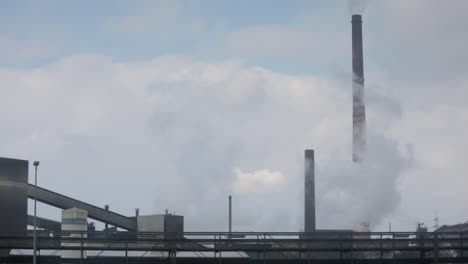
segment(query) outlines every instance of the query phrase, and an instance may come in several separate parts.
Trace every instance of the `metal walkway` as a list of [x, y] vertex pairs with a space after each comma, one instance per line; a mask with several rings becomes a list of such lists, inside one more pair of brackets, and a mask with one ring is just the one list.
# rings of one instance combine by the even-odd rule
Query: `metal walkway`
[[[118, 260], [126, 259], [130, 264], [132, 257], [130, 253], [141, 252], [159, 252], [161, 256], [166, 256], [167, 260], [182, 262], [186, 253], [192, 258], [196, 256], [204, 256], [208, 261], [205, 263], [222, 263], [224, 258], [244, 264], [246, 259], [260, 263], [439, 263], [468, 263], [468, 232], [434, 233], [397, 232], [387, 233], [326, 232], [302, 233], [235, 233], [185, 232], [183, 238], [172, 238], [163, 233], [145, 233], [145, 239], [137, 238], [142, 233], [124, 232], [116, 232], [110, 235], [100, 231], [91, 233], [57, 233], [49, 232], [41, 234], [38, 240], [38, 247], [41, 251], [52, 250], [58, 251], [69, 250], [109, 252], [106, 256], [114, 254], [119, 255]], [[32, 248], [32, 238], [28, 236], [10, 236], [0, 236], [0, 249], [13, 250], [26, 250]], [[89, 260], [93, 259], [100, 264], [99, 257], [91, 256]], [[239, 254], [237, 260], [232, 259], [232, 253]], [[172, 262], [159, 262], [154, 259], [152, 263], [174, 263]], [[147, 260], [154, 254], [148, 254], [148, 257], [139, 258]], [[43, 253], [42, 257], [47, 258]]]
[[[36, 218], [37, 222], [36, 223], [37, 227], [38, 227], [45, 230], [56, 232], [60, 232], [61, 230], [61, 222], [56, 221], [40, 217], [38, 217]], [[28, 215], [28, 217], [27, 222], [29, 226], [34, 226], [34, 216], [30, 215]]]
[[[137, 227], [137, 224], [135, 219], [110, 211], [104, 209], [72, 198], [37, 186], [37, 200], [43, 203], [56, 207], [63, 209], [68, 209], [74, 207], [86, 210], [90, 218], [106, 223], [110, 224], [123, 229], [131, 231], [136, 231]], [[34, 199], [35, 193], [35, 186], [28, 183], [27, 190], [27, 194], [29, 198]]]

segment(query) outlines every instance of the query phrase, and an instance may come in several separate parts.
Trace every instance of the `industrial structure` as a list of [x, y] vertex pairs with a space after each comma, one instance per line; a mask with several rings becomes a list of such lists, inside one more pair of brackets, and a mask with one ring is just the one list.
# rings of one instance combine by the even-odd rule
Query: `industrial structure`
[[305, 177], [304, 206], [304, 232], [308, 233], [312, 232], [316, 230], [316, 226], [315, 219], [316, 219], [315, 212], [315, 167], [314, 154], [314, 150], [305, 150], [305, 160], [304, 173]]
[[353, 108], [352, 120], [353, 124], [353, 143], [352, 158], [354, 162], [362, 162], [364, 158], [366, 146], [366, 118], [364, 92], [364, 73], [363, 50], [362, 25], [362, 16], [357, 14], [352, 16], [352, 65], [353, 75], [352, 80]]
[[[159, 215], [140, 215], [138, 208], [134, 216], [127, 216], [111, 211], [107, 205], [103, 208], [28, 183], [29, 161], [0, 157], [0, 263], [31, 263], [37, 249], [39, 263], [224, 263], [443, 263], [468, 263], [468, 229], [465, 225], [454, 227], [444, 226], [432, 233], [421, 229], [415, 232], [371, 232], [361, 233], [350, 230], [318, 230], [316, 225], [315, 182], [315, 150], [307, 149], [304, 156], [304, 232], [296, 233], [282, 233], [232, 232], [232, 197], [229, 196], [229, 216], [227, 232], [184, 232], [184, 220], [183, 216], [166, 213]], [[353, 162], [363, 162], [366, 145], [365, 128], [364, 80], [362, 36], [362, 19], [360, 15], [352, 15], [353, 83]], [[34, 216], [29, 216], [27, 212], [28, 198], [44, 203], [63, 210], [60, 222]], [[96, 231], [94, 226], [88, 222], [89, 218], [105, 223], [104, 231]], [[27, 225], [39, 228], [38, 232], [33, 234], [27, 229]]]

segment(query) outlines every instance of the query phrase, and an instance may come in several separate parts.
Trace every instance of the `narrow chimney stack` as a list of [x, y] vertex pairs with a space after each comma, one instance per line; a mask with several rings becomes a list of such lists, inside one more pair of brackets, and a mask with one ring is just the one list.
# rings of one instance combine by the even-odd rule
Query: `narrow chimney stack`
[[305, 208], [304, 213], [305, 217], [304, 222], [304, 232], [308, 233], [316, 230], [315, 202], [315, 175], [314, 154], [314, 150], [309, 149], [305, 151], [305, 172], [304, 170], [305, 176]]
[[228, 227], [229, 235], [231, 235], [232, 229], [232, 198], [230, 194], [229, 196], [229, 212]]
[[352, 158], [354, 162], [363, 162], [366, 146], [366, 120], [364, 96], [364, 77], [363, 54], [362, 20], [361, 15], [352, 15], [352, 52], [353, 86], [353, 154]]

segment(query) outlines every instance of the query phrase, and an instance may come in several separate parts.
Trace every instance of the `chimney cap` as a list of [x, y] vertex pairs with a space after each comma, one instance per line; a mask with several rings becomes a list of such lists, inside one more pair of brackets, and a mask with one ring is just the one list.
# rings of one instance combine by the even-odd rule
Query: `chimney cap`
[[314, 150], [312, 149], [306, 149], [305, 152], [305, 158], [308, 159], [314, 159]]
[[362, 15], [358, 14], [354, 14], [353, 16], [352, 14], [352, 22], [362, 22]]

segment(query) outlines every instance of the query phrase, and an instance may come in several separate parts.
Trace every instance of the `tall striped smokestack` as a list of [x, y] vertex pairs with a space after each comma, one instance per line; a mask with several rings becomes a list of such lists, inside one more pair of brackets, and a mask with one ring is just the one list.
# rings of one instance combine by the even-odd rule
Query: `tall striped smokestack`
[[304, 214], [305, 218], [304, 225], [304, 232], [308, 233], [316, 230], [315, 201], [315, 181], [314, 150], [308, 148], [305, 152], [305, 171], [304, 169], [305, 177], [305, 204], [304, 202], [305, 207]]
[[364, 77], [363, 54], [362, 22], [362, 18], [361, 15], [352, 15], [352, 56], [353, 78], [353, 150], [353, 154], [352, 158], [354, 162], [362, 162], [363, 160], [366, 147], [366, 124], [364, 96]]

